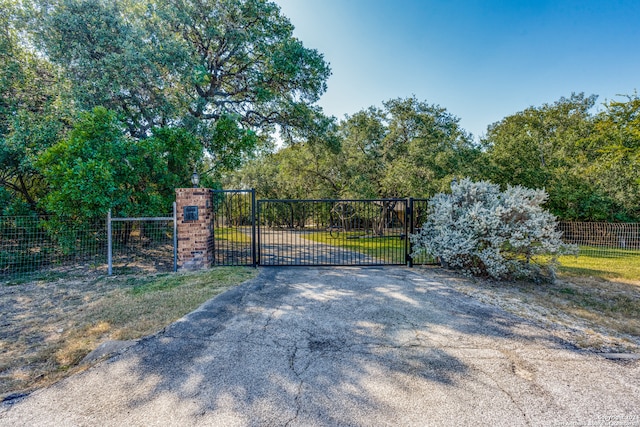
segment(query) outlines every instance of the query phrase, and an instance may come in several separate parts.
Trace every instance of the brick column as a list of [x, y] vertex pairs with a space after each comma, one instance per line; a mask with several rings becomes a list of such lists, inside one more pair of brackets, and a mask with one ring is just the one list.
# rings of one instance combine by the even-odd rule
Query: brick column
[[[202, 188], [182, 188], [176, 190], [177, 220], [178, 250], [178, 270], [197, 270], [211, 267], [213, 261], [213, 238], [212, 219], [213, 211], [210, 190]], [[197, 219], [194, 217], [197, 210]]]

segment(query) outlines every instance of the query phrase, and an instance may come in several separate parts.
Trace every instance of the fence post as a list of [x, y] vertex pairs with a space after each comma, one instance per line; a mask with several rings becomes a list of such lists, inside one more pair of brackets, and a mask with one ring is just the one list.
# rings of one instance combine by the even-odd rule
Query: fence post
[[251, 189], [251, 207], [252, 229], [252, 246], [251, 250], [252, 256], [252, 263], [254, 268], [257, 267], [256, 239], [256, 193], [255, 189]]
[[107, 255], [108, 271], [108, 275], [111, 276], [112, 274], [112, 226], [111, 215], [111, 211], [109, 208], [107, 215]]
[[177, 202], [173, 201], [173, 250], [174, 266], [173, 271], [177, 273], [178, 257], [177, 253], [178, 247], [178, 243], [177, 220]]
[[405, 226], [405, 240], [406, 259], [408, 267], [413, 267], [413, 259], [411, 253], [412, 249], [410, 237], [414, 232], [413, 206], [413, 198], [411, 197], [406, 201]]
[[257, 234], [257, 240], [256, 245], [257, 243], [256, 254], [256, 265], [260, 265], [261, 261], [261, 234], [262, 234], [260, 221], [260, 205], [261, 205], [260, 201], [256, 201], [256, 212]]

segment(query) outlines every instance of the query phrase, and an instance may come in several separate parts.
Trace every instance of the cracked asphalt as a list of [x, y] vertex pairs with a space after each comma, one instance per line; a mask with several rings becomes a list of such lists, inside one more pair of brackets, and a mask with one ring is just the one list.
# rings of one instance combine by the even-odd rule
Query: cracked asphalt
[[372, 426], [389, 425], [425, 426], [474, 425], [508, 426], [567, 425], [640, 425], [640, 361], [615, 362], [577, 349], [524, 320], [459, 293], [447, 284], [447, 277], [430, 269], [384, 268], [264, 268], [256, 278], [221, 295], [167, 328], [88, 370], [0, 407], [0, 426], [179, 426], [200, 425], [223, 426]]

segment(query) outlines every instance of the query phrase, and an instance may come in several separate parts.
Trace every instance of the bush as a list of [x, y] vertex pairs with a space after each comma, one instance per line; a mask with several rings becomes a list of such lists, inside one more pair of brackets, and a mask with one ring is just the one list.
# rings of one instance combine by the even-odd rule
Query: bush
[[468, 178], [451, 185], [452, 194], [438, 193], [430, 199], [427, 220], [415, 235], [411, 236], [415, 257], [425, 252], [440, 259], [442, 264], [469, 274], [499, 279], [522, 278], [539, 278], [546, 275], [554, 279], [557, 255], [577, 252], [577, 247], [561, 242], [561, 232], [557, 231], [556, 217], [541, 207], [547, 198], [546, 191], [529, 189], [518, 186], [508, 188], [503, 193], [498, 186], [487, 181], [473, 182]]

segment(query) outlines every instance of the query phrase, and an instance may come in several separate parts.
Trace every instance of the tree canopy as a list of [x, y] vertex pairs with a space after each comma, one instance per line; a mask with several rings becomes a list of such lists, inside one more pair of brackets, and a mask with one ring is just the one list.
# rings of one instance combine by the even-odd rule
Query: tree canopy
[[504, 187], [517, 185], [534, 189], [544, 189], [550, 196], [545, 206], [562, 219], [597, 221], [636, 221], [640, 219], [639, 141], [640, 133], [640, 101], [637, 94], [603, 104], [599, 112], [594, 112], [597, 99], [596, 95], [572, 94], [553, 103], [530, 107], [489, 126], [487, 134], [478, 144], [459, 124], [459, 120], [444, 108], [412, 98], [387, 100], [381, 107], [371, 107], [347, 117], [338, 124], [336, 134], [339, 143], [333, 150], [326, 145], [307, 143], [285, 148], [256, 160], [227, 177], [228, 184], [255, 187], [263, 197], [349, 197], [361, 198], [406, 197], [426, 197], [447, 190], [452, 180], [467, 177], [478, 180], [489, 180]]
[[[425, 197], [448, 190], [453, 179], [491, 180], [503, 187], [518, 185], [548, 192], [547, 208], [563, 219], [622, 221], [640, 221], [640, 99], [637, 94], [606, 102], [594, 113], [597, 97], [577, 94], [517, 112], [489, 126], [486, 136], [477, 141], [461, 127], [459, 119], [442, 107], [413, 97], [392, 99], [349, 115], [340, 121], [325, 115], [316, 103], [324, 92], [331, 71], [322, 54], [303, 45], [293, 34], [294, 27], [274, 2], [266, 0], [41, 0], [0, 0], [0, 214], [63, 213], [88, 220], [110, 208], [128, 215], [166, 213], [175, 187], [185, 185], [194, 166], [211, 186], [220, 179], [228, 186], [256, 187], [259, 197], [312, 198], [354, 198]], [[279, 150], [272, 150], [278, 134], [283, 143]]]
[[82, 221], [103, 221], [108, 210], [113, 209], [116, 214], [129, 216], [144, 215], [150, 212], [165, 214], [169, 211], [175, 187], [187, 185], [190, 169], [190, 159], [200, 155], [202, 147], [194, 137], [182, 129], [157, 128], [152, 137], [137, 142], [122, 132], [122, 126], [114, 113], [102, 107], [96, 107], [90, 112], [83, 113], [71, 131], [68, 137], [46, 150], [38, 161], [38, 165], [49, 182], [49, 191], [43, 199], [43, 204], [47, 210], [59, 217]]
[[46, 191], [46, 183], [35, 166], [35, 161], [42, 151], [55, 143], [69, 127], [72, 107], [64, 97], [64, 82], [59, 79], [59, 70], [52, 64], [21, 43], [22, 19], [23, 12], [14, 1], [0, 0], [0, 8], [3, 12], [0, 16], [0, 185], [1, 191], [9, 195], [10, 202], [0, 207], [0, 214], [19, 214], [37, 210], [37, 201]]
[[[151, 0], [145, 3], [127, 0], [37, 0], [33, 2], [2, 0], [0, 46], [0, 183], [3, 195], [29, 211], [58, 211], [52, 197], [71, 207], [87, 200], [89, 192], [63, 191], [63, 181], [81, 183], [77, 161], [83, 164], [96, 182], [101, 182], [99, 175], [108, 156], [125, 156], [109, 162], [117, 187], [105, 202], [98, 193], [89, 205], [103, 212], [104, 204], [123, 207], [121, 200], [129, 192], [130, 182], [155, 192], [151, 197], [166, 199], [174, 193], [168, 183], [177, 181], [156, 174], [154, 186], [115, 178], [122, 170], [115, 166], [118, 161], [141, 168], [136, 177], [148, 172], [138, 160], [162, 153], [174, 157], [180, 152], [180, 174], [197, 166], [209, 181], [226, 169], [236, 169], [262, 147], [268, 147], [276, 129], [290, 143], [327, 131], [332, 123], [315, 104], [324, 91], [331, 70], [319, 52], [305, 47], [293, 34], [293, 27], [275, 3], [265, 0], [205, 0], [197, 2], [177, 0]], [[98, 128], [104, 135], [95, 135], [83, 144], [78, 133], [92, 122], [111, 123]], [[105, 184], [105, 195], [112, 188]]]
[[481, 152], [473, 142], [471, 136], [459, 126], [459, 119], [441, 107], [411, 98], [395, 99], [385, 102], [382, 109], [371, 107], [347, 117], [337, 126], [336, 135], [339, 145], [315, 144], [311, 142], [283, 149], [253, 162], [241, 172], [230, 177], [231, 182], [259, 188], [270, 185], [264, 182], [266, 176], [279, 184], [263, 191], [269, 191], [270, 197], [361, 197], [365, 198], [426, 196], [447, 188], [453, 177], [476, 176]]
[[605, 104], [603, 110], [595, 115], [591, 112], [597, 97], [574, 93], [568, 98], [562, 98], [555, 103], [527, 109], [505, 118], [489, 127], [487, 135], [483, 141], [488, 167], [485, 177], [502, 185], [520, 185], [530, 188], [544, 188], [549, 194], [548, 205], [551, 211], [565, 219], [624, 221], [640, 218], [638, 207], [638, 124], [638, 109], [640, 105], [637, 96], [629, 97], [627, 101], [611, 101]]
[[596, 116], [594, 122], [594, 131], [583, 140], [579, 147], [584, 151], [585, 166], [585, 177], [595, 188], [598, 193], [603, 194], [619, 207], [620, 219], [635, 218], [640, 218], [640, 98], [635, 94], [627, 97], [626, 101], [611, 101], [605, 104], [605, 109]]
[[[120, 0], [58, 0], [44, 12], [36, 27], [37, 41], [52, 61], [65, 68], [73, 85], [75, 95], [83, 109], [103, 106], [117, 112], [124, 118], [131, 136], [142, 138], [154, 127], [177, 124], [202, 137], [211, 153], [226, 149], [216, 134], [225, 131], [225, 141], [236, 151], [246, 150], [246, 136], [260, 131], [267, 132], [277, 125], [285, 129], [308, 126], [315, 110], [311, 107], [325, 90], [330, 71], [321, 54], [305, 47], [293, 34], [293, 27], [275, 3], [262, 0], [211, 0], [195, 2], [179, 0], [153, 0], [143, 3]], [[228, 134], [231, 123], [238, 128]]]

